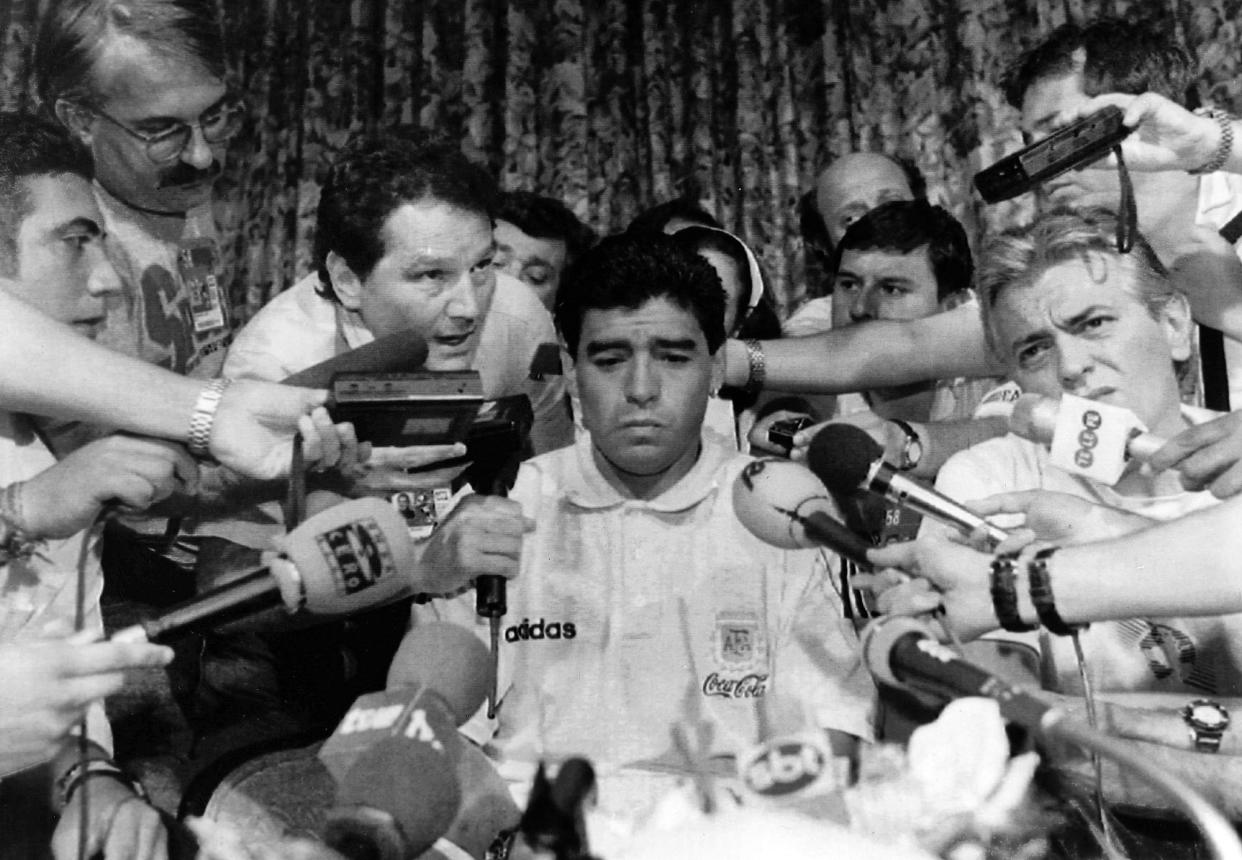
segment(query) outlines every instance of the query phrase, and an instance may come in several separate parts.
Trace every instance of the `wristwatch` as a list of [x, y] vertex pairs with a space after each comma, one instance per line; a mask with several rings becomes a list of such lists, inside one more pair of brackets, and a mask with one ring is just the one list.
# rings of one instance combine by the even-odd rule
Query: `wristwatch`
[[888, 419], [905, 434], [905, 438], [897, 465], [901, 471], [910, 471], [917, 467], [923, 455], [923, 444], [921, 438], [909, 423], [898, 419]]
[[1189, 728], [1192, 742], [1197, 751], [1214, 753], [1219, 750], [1223, 734], [1230, 724], [1230, 717], [1227, 710], [1217, 702], [1206, 699], [1195, 699], [1184, 706], [1181, 712], [1181, 716]]

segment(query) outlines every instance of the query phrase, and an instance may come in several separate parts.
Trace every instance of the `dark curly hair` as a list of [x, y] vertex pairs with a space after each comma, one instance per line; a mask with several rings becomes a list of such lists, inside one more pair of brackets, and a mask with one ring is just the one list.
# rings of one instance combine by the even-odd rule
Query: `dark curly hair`
[[89, 181], [93, 174], [90, 156], [73, 142], [62, 127], [27, 114], [0, 112], [0, 261], [5, 274], [12, 276], [17, 256], [17, 236], [21, 223], [30, 213], [29, 195], [24, 180], [31, 177], [69, 174], [78, 175]]
[[1138, 94], [1152, 90], [1180, 104], [1198, 100], [1189, 92], [1196, 73], [1196, 65], [1190, 54], [1172, 39], [1169, 33], [1146, 23], [1108, 17], [1098, 19], [1084, 26], [1070, 23], [1058, 27], [1039, 43], [1021, 55], [1015, 64], [1002, 78], [1002, 87], [1009, 103], [1020, 109], [1026, 92], [1036, 81], [1068, 75], [1076, 69], [1074, 54], [1078, 49], [1084, 49], [1083, 90], [1091, 96], [1109, 92]]
[[829, 271], [834, 277], [840, 266], [843, 253], [848, 250], [859, 251], [878, 250], [905, 253], [926, 246], [929, 261], [937, 282], [937, 298], [941, 300], [971, 286], [974, 270], [973, 260], [964, 228], [946, 209], [923, 200], [889, 202], [872, 209], [850, 225], [832, 256]]
[[571, 263], [594, 244], [597, 238], [595, 231], [585, 224], [560, 200], [526, 191], [510, 191], [500, 193], [495, 219], [509, 222], [528, 235], [536, 238], [564, 242], [566, 247], [566, 264]]
[[215, 0], [51, 0], [41, 20], [36, 37], [32, 65], [39, 98], [49, 111], [60, 98], [90, 104], [103, 99], [94, 75], [95, 65], [114, 38], [131, 37], [161, 55], [182, 62], [197, 62], [211, 76], [223, 79], [226, 73], [224, 44]]
[[464, 157], [458, 145], [447, 138], [408, 130], [353, 138], [338, 155], [323, 186], [318, 207], [313, 257], [320, 277], [320, 294], [336, 301], [326, 263], [329, 251], [340, 255], [358, 277], [365, 279], [384, 255], [382, 228], [389, 215], [403, 204], [432, 199], [493, 220], [497, 193], [494, 181], [485, 170]]
[[565, 271], [554, 309], [556, 322], [572, 357], [577, 355], [583, 319], [588, 310], [638, 309], [651, 299], [665, 298], [690, 312], [697, 320], [704, 334], [709, 352], [714, 354], [724, 341], [724, 290], [715, 271], [708, 262], [672, 237], [657, 233], [624, 234], [604, 238]]

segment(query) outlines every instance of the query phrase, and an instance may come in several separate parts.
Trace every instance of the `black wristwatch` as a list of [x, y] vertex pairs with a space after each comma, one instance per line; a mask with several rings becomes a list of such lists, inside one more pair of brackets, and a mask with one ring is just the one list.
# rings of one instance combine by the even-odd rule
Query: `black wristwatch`
[[1218, 753], [1224, 732], [1230, 726], [1230, 717], [1227, 710], [1217, 702], [1206, 699], [1195, 699], [1184, 706], [1180, 714], [1189, 728], [1192, 742], [1196, 751]]
[[909, 423], [898, 419], [889, 419], [889, 421], [899, 427], [905, 435], [905, 439], [897, 466], [901, 471], [910, 471], [917, 467], [923, 455], [924, 450], [921, 438]]

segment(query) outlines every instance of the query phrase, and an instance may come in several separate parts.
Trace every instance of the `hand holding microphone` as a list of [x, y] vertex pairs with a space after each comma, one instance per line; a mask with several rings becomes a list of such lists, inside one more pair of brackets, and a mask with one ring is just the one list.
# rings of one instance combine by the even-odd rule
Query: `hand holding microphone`
[[117, 632], [111, 639], [118, 641], [164, 641], [187, 631], [214, 626], [281, 604], [291, 612], [305, 611], [326, 615], [348, 614], [383, 604], [421, 590], [413, 545], [402, 517], [389, 505], [380, 499], [364, 498], [340, 504], [315, 515], [278, 540], [279, 555], [265, 568], [261, 568], [136, 625]]
[[808, 451], [807, 464], [831, 492], [846, 495], [862, 490], [870, 490], [914, 511], [957, 529], [967, 536], [978, 531], [995, 546], [1010, 535], [966, 507], [916, 480], [905, 475], [883, 459], [883, 450], [864, 430], [845, 424], [829, 424], [815, 436]]

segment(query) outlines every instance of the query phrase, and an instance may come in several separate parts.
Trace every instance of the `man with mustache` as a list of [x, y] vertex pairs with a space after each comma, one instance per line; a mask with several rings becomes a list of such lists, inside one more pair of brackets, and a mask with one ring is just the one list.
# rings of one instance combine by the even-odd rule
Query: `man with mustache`
[[40, 99], [90, 153], [95, 163], [95, 192], [109, 236], [108, 251], [125, 284], [124, 301], [111, 308], [101, 343], [176, 371], [206, 378], [218, 375], [229, 336], [228, 298], [211, 206], [213, 184], [220, 173], [228, 140], [240, 129], [246, 108], [226, 82], [224, 48], [214, 4], [206, 0], [140, 0], [122, 5], [98, 0], [56, 0], [47, 10], [36, 42], [35, 69]]

